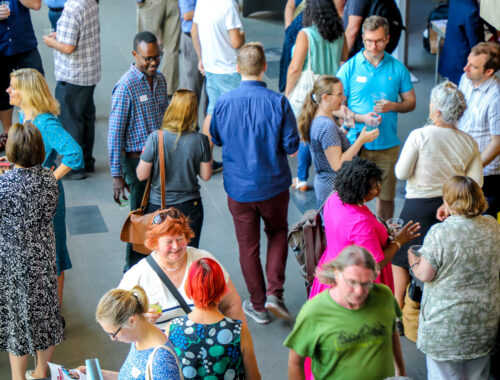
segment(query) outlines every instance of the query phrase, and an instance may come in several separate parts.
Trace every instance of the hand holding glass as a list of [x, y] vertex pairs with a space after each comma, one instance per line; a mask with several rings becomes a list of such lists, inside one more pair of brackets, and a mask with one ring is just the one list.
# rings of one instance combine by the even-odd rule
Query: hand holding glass
[[422, 245], [411, 245], [409, 249], [411, 253], [417, 257], [420, 257], [421, 255], [420, 250], [422, 247]]
[[404, 222], [402, 219], [396, 218], [391, 218], [386, 220], [386, 223], [388, 227], [390, 232], [393, 236], [403, 228]]

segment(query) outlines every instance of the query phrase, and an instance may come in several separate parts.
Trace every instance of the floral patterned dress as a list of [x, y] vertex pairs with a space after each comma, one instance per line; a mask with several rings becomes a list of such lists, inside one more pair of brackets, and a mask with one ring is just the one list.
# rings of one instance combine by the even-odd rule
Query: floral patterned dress
[[469, 218], [453, 214], [442, 223], [434, 225], [427, 234], [420, 252], [436, 271], [436, 275], [432, 281], [425, 284], [419, 321], [417, 348], [436, 361], [462, 361], [475, 359], [491, 354], [494, 347], [497, 329], [500, 316], [500, 291], [499, 282], [500, 260], [500, 225], [490, 216], [480, 216]]
[[54, 228], [52, 222], [55, 212], [59, 194], [57, 182], [50, 170], [37, 166], [24, 169], [16, 168], [0, 176], [0, 351], [7, 351], [17, 356], [34, 353], [38, 350], [44, 350], [63, 341], [64, 337], [59, 305], [56, 270]]
[[241, 321], [224, 317], [221, 321], [211, 324], [199, 324], [190, 320], [186, 315], [172, 320], [169, 331], [169, 337], [180, 360], [184, 378], [187, 379], [222, 380], [243, 379], [242, 357], [240, 345], [241, 339]]

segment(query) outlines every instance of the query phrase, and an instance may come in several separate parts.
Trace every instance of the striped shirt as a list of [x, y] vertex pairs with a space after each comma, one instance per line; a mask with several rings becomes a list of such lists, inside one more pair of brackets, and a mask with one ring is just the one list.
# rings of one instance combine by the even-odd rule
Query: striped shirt
[[[464, 74], [461, 79], [459, 85], [459, 89], [464, 93], [467, 104], [467, 108], [458, 125], [459, 129], [471, 135], [477, 141], [480, 152], [483, 152], [492, 140], [491, 135], [500, 135], [500, 80], [494, 75], [479, 86], [475, 88], [470, 80]], [[484, 176], [500, 174], [500, 154], [483, 169]]]
[[63, 53], [55, 49], [54, 52], [55, 76], [57, 81], [62, 81], [81, 86], [91, 86], [96, 84], [100, 81], [101, 73], [100, 34], [99, 13], [99, 9], [96, 0], [68, 0], [65, 4], [63, 12], [57, 24], [57, 41], [66, 44], [76, 46], [75, 50], [70, 54]]
[[123, 75], [113, 89], [111, 111], [109, 120], [108, 141], [108, 150], [112, 177], [121, 176], [121, 152], [141, 152], [150, 133], [160, 128], [164, 114], [168, 105], [167, 90], [167, 84], [164, 76], [159, 71], [154, 75], [152, 89], [150, 86], [146, 75], [133, 66]]

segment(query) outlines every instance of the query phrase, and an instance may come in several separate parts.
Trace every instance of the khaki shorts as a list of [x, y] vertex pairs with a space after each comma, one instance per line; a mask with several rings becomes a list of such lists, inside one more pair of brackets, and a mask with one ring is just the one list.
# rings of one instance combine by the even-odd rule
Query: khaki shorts
[[362, 148], [360, 155], [361, 158], [369, 160], [373, 162], [383, 171], [381, 185], [381, 191], [379, 195], [379, 198], [384, 201], [391, 201], [395, 199], [396, 193], [396, 185], [397, 181], [394, 169], [396, 163], [398, 159], [400, 146], [397, 146], [392, 148], [381, 150], [369, 150]]

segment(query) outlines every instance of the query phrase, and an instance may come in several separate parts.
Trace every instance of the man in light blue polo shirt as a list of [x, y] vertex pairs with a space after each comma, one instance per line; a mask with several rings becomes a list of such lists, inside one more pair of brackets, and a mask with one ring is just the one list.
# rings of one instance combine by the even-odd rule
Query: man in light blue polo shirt
[[416, 100], [409, 72], [403, 64], [388, 54], [384, 50], [389, 41], [389, 25], [385, 18], [378, 16], [371, 16], [365, 20], [362, 27], [364, 48], [341, 67], [337, 75], [343, 83], [348, 107], [354, 114], [356, 124], [347, 134], [352, 144], [364, 126], [374, 120], [379, 122], [380, 135], [372, 142], [366, 144], [359, 155], [374, 162], [383, 170], [382, 187], [376, 206], [377, 215], [385, 219], [392, 218], [394, 211], [394, 201], [396, 190], [396, 180], [394, 172], [394, 167], [398, 157], [400, 142], [397, 135], [397, 113], [409, 112], [415, 109]]

